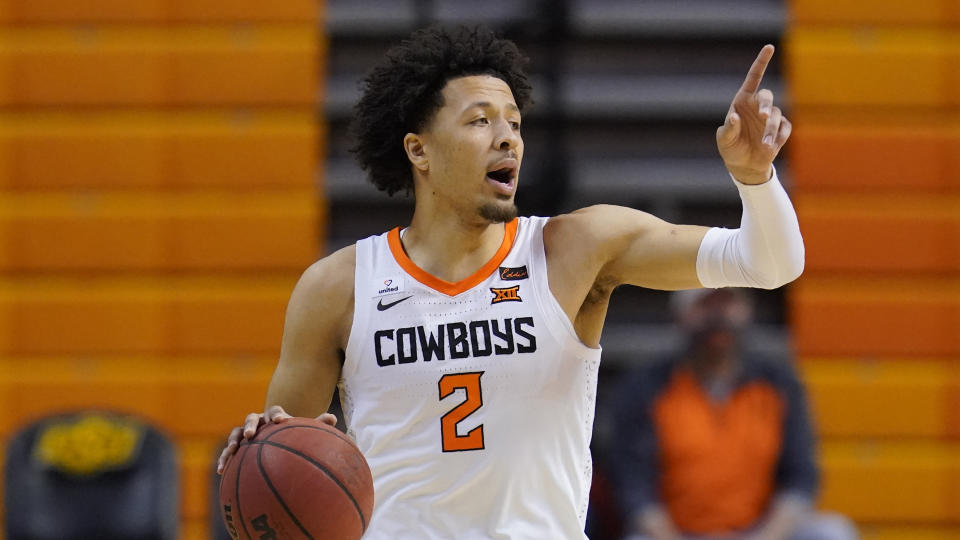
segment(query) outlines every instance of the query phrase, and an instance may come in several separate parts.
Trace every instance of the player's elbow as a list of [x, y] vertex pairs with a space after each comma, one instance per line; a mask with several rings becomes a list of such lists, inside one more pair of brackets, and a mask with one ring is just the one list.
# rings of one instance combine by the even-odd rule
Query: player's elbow
[[805, 246], [801, 237], [795, 248], [788, 251], [784, 258], [782, 271], [783, 277], [783, 282], [780, 286], [785, 285], [797, 279], [803, 273], [805, 266]]
[[796, 249], [779, 254], [767, 267], [766, 271], [754, 272], [755, 287], [769, 290], [776, 289], [794, 281], [803, 273], [805, 265], [805, 251], [802, 244]]
[[784, 285], [795, 280], [801, 276], [805, 267], [805, 252], [802, 246], [797, 256], [792, 258], [785, 273], [785, 280]]

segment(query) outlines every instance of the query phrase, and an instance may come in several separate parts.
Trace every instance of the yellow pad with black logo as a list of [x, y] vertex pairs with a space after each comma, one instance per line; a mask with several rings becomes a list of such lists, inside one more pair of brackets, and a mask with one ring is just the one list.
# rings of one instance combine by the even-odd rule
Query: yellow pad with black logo
[[34, 461], [44, 468], [52, 469], [71, 476], [84, 477], [94, 476], [105, 472], [124, 469], [135, 462], [140, 452], [144, 431], [142, 424], [131, 419], [97, 413], [55, 419], [39, 430], [33, 450]]

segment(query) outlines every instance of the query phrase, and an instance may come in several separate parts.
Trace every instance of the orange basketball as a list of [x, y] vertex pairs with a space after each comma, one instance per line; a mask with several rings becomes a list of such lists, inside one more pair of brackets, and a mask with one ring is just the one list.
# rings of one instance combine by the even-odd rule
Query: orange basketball
[[221, 515], [231, 536], [236, 539], [300, 539], [359, 540], [368, 525], [373, 506], [373, 481], [367, 462], [352, 440], [335, 428], [313, 419], [296, 418], [263, 427], [253, 440], [242, 442], [225, 467], [220, 482]]

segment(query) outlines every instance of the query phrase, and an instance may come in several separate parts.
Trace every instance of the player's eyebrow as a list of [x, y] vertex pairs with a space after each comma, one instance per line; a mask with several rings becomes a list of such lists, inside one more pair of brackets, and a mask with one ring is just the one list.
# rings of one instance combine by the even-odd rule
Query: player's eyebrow
[[[472, 103], [463, 110], [468, 111], [477, 108], [484, 108], [484, 109], [493, 107], [492, 103], [488, 101], [480, 101]], [[513, 103], [506, 103], [505, 108], [515, 112], [520, 112], [518, 107]]]

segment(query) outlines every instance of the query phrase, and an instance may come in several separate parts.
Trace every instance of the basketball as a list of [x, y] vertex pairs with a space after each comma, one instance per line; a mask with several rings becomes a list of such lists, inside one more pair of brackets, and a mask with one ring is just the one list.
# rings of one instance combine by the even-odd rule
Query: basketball
[[262, 427], [254, 439], [242, 441], [224, 469], [220, 483], [220, 507], [225, 526], [233, 539], [299, 539], [358, 540], [369, 523], [374, 501], [372, 477], [367, 462], [353, 441], [335, 428], [313, 419], [293, 418], [281, 423]]

